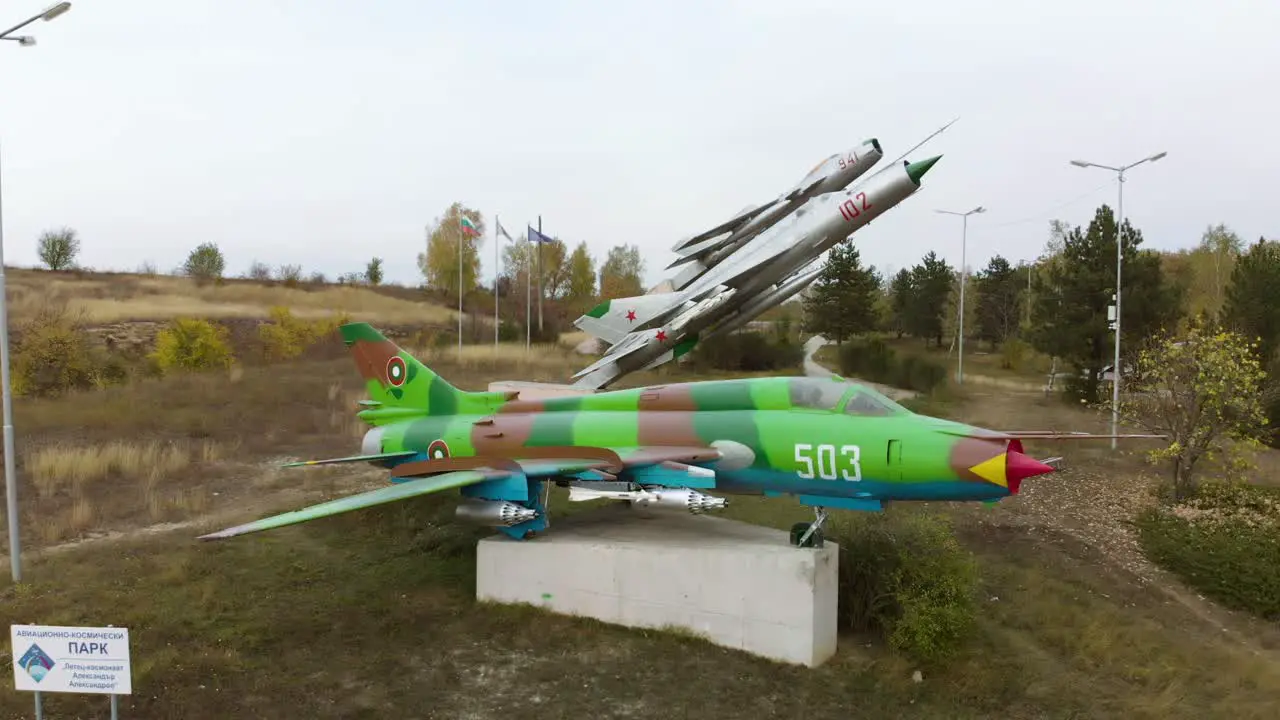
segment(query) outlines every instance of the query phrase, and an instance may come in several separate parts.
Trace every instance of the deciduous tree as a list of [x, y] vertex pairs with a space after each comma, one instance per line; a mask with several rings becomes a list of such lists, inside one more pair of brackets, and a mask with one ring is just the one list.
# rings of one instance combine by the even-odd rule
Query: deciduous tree
[[616, 245], [610, 249], [601, 269], [601, 298], [611, 298], [629, 297], [643, 294], [642, 278], [644, 263], [637, 245]]
[[51, 271], [66, 270], [73, 267], [74, 261], [80, 250], [80, 240], [75, 230], [67, 226], [60, 229], [46, 231], [38, 238], [38, 253], [40, 258]]
[[1247, 467], [1246, 450], [1256, 445], [1259, 432], [1267, 423], [1260, 397], [1265, 375], [1250, 342], [1237, 333], [1209, 329], [1195, 321], [1183, 336], [1167, 335], [1140, 351], [1120, 411], [1125, 419], [1166, 438], [1168, 444], [1150, 454], [1152, 460], [1168, 462], [1173, 500], [1182, 500], [1195, 490], [1195, 471], [1203, 459], [1217, 459], [1226, 477], [1235, 477]]
[[575, 248], [568, 261], [568, 273], [566, 299], [577, 306], [590, 302], [596, 293], [596, 273], [593, 260], [584, 241], [579, 243]]
[[[450, 296], [457, 296], [459, 292], [459, 262], [462, 264], [462, 286], [465, 292], [475, 288], [480, 268], [479, 246], [485, 232], [485, 227], [480, 212], [465, 206], [459, 202], [454, 202], [446, 211], [443, 217], [436, 218], [435, 223], [428, 236], [426, 252], [418, 254], [418, 265], [429, 287], [439, 290]], [[463, 218], [468, 220], [477, 234], [464, 231]]]

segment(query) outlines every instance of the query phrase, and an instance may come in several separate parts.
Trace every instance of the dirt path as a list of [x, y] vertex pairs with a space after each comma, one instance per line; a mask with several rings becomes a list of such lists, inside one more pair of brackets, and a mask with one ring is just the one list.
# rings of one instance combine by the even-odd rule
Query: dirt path
[[[806, 375], [812, 377], [825, 378], [832, 377], [836, 374], [816, 361], [814, 355], [821, 348], [832, 343], [821, 336], [812, 336], [804, 345], [803, 367]], [[847, 378], [868, 386], [895, 400], [900, 400], [916, 396], [916, 391], [899, 388], [852, 377]]]

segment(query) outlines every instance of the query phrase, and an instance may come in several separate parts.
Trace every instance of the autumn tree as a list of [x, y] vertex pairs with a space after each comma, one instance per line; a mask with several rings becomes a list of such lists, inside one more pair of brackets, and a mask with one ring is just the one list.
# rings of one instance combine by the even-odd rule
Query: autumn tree
[[576, 307], [584, 308], [596, 295], [596, 273], [593, 260], [585, 242], [579, 242], [567, 262], [567, 280], [566, 299]]
[[459, 271], [461, 262], [462, 288], [467, 292], [476, 286], [480, 268], [479, 244], [484, 235], [485, 227], [480, 212], [455, 201], [446, 211], [443, 217], [438, 217], [429, 232], [426, 253], [418, 253], [418, 265], [426, 280], [428, 286], [455, 298], [459, 293]]
[[1001, 255], [996, 255], [989, 262], [986, 268], [974, 276], [974, 285], [976, 300], [977, 337], [995, 345], [1002, 344], [1014, 334], [1018, 327], [1023, 297], [1023, 285], [1016, 270]]
[[75, 229], [64, 227], [60, 229], [46, 231], [38, 238], [38, 253], [40, 258], [50, 270], [56, 271], [69, 269], [73, 267], [74, 261], [80, 250], [80, 241]]
[[880, 293], [881, 279], [874, 267], [862, 267], [857, 246], [847, 240], [833, 247], [826, 260], [821, 273], [814, 281], [804, 299], [804, 330], [822, 336], [839, 344], [851, 336], [873, 330], [876, 324], [876, 299]]
[[382, 258], [378, 257], [373, 257], [366, 266], [365, 279], [368, 284], [372, 286], [378, 286], [383, 281]]
[[[1112, 362], [1113, 335], [1109, 328], [1108, 307], [1113, 301], [1116, 267], [1116, 223], [1111, 209], [1105, 204], [1098, 208], [1086, 231], [1076, 226], [1063, 239], [1062, 250], [1047, 263], [1043, 272], [1033, 279], [1033, 325], [1028, 340], [1037, 350], [1064, 359], [1082, 375], [1081, 380], [1068, 388], [1074, 397], [1091, 401], [1098, 398], [1102, 370]], [[1171, 327], [1182, 314], [1178, 287], [1165, 281], [1159, 253], [1140, 249], [1142, 234], [1125, 221], [1122, 234], [1123, 292], [1121, 303], [1122, 348], [1131, 348], [1160, 329]]]
[[637, 245], [625, 245], [612, 246], [601, 268], [601, 298], [631, 297], [643, 294], [642, 278], [644, 263]]
[[1195, 492], [1196, 471], [1202, 460], [1216, 460], [1224, 477], [1235, 478], [1248, 466], [1247, 451], [1256, 445], [1259, 432], [1267, 423], [1260, 398], [1265, 374], [1255, 354], [1256, 346], [1237, 333], [1209, 329], [1195, 321], [1183, 336], [1167, 335], [1140, 352], [1119, 411], [1124, 419], [1163, 437], [1167, 445], [1150, 453], [1152, 461], [1168, 461], [1173, 500], [1180, 500]]
[[503, 251], [503, 274], [517, 283], [523, 293], [525, 273], [532, 272], [534, 295], [535, 299], [540, 285], [544, 297], [554, 299], [560, 297], [568, 291], [569, 277], [568, 255], [566, 244], [558, 238], [552, 238], [552, 242], [540, 243], [522, 242], [509, 244]]

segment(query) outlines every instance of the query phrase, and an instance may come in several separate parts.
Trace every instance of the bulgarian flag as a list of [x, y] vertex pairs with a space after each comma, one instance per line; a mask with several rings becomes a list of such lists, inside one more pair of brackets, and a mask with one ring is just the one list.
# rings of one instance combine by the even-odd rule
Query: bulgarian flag
[[461, 220], [461, 227], [464, 233], [470, 236], [480, 236], [481, 234], [470, 218], [464, 216]]

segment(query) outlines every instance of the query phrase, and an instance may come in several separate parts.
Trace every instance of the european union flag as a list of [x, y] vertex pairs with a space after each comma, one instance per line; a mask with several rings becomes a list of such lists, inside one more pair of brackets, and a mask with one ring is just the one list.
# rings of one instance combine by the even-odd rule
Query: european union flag
[[529, 242], [548, 243], [553, 242], [553, 239], [541, 233], [530, 226], [527, 226], [527, 238]]

